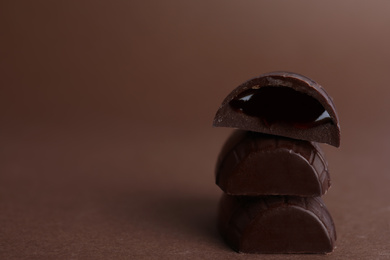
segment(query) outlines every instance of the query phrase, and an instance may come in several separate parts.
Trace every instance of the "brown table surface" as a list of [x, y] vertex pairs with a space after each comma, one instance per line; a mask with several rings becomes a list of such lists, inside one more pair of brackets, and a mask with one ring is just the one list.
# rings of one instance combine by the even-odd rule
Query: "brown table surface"
[[[323, 2], [301, 1], [115, 1], [3, 1], [0, 5], [0, 123], [0, 259], [321, 259], [390, 259], [390, 136], [390, 88], [388, 79], [390, 72], [390, 1], [329, 1]], [[256, 255], [237, 254], [227, 247], [217, 233], [215, 222], [217, 203], [222, 193], [214, 183], [214, 167], [219, 150], [232, 129], [210, 127], [214, 114], [224, 97], [239, 84], [252, 77], [274, 70], [286, 70], [303, 74], [319, 82], [334, 99], [339, 113], [342, 131], [342, 140], [340, 149], [323, 145], [331, 169], [332, 187], [323, 198], [335, 221], [338, 237], [336, 250], [330, 255]]]

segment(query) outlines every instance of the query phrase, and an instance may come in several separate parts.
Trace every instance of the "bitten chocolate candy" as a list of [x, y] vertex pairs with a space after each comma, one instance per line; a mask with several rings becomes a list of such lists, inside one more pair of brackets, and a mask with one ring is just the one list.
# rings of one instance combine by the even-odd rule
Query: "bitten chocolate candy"
[[227, 96], [218, 110], [214, 119], [213, 125], [219, 127], [229, 127], [275, 135], [283, 136], [303, 140], [325, 143], [338, 147], [340, 144], [340, 130], [338, 116], [336, 112], [334, 104], [331, 98], [320, 85], [308, 78], [294, 73], [282, 72], [272, 72], [252, 79], [239, 86], [235, 89]]
[[328, 253], [333, 251], [336, 238], [336, 234], [333, 221], [321, 198], [317, 197], [308, 198], [281, 196], [251, 197], [231, 196], [224, 194], [219, 204], [218, 219], [218, 225], [220, 233], [229, 245], [235, 250], [239, 252], [250, 253]]
[[272, 195], [319, 196], [324, 195], [330, 186], [330, 177], [326, 160], [322, 151], [318, 145], [312, 142], [293, 139], [240, 130], [236, 130], [227, 140], [219, 156], [216, 168], [216, 184], [226, 193], [232, 195], [245, 195], [249, 196]]

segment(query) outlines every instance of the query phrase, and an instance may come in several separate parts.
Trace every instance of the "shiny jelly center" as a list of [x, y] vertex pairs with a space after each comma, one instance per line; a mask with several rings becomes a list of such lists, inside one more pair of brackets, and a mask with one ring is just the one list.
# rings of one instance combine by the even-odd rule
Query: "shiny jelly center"
[[309, 128], [314, 126], [332, 121], [329, 114], [321, 104], [314, 98], [306, 94], [287, 87], [281, 87], [268, 86], [257, 89], [250, 89], [245, 91], [230, 102], [230, 104], [234, 109], [242, 112], [250, 116], [257, 117], [267, 125], [271, 125], [275, 123], [279, 123], [290, 124], [298, 128]]

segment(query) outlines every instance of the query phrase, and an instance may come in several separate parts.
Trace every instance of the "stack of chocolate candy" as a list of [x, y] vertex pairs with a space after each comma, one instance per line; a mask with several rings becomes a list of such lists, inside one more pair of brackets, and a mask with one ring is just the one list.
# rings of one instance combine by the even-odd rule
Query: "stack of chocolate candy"
[[218, 210], [218, 229], [225, 240], [235, 251], [247, 253], [328, 253], [333, 251], [336, 238], [334, 223], [321, 198], [330, 187], [330, 179], [327, 162], [317, 142], [326, 143], [338, 147], [340, 143], [340, 131], [338, 117], [332, 100], [321, 86], [308, 78], [297, 74], [284, 72], [275, 72], [262, 75], [244, 83], [231, 92], [225, 99], [216, 114], [214, 121], [214, 126], [238, 128], [227, 140], [219, 156], [216, 169], [216, 183], [224, 191]]

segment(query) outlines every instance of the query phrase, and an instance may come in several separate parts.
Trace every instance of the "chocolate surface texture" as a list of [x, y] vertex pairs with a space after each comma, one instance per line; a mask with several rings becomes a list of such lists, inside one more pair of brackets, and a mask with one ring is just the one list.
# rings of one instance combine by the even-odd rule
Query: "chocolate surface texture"
[[314, 253], [323, 254], [332, 252], [335, 246], [336, 234], [334, 223], [320, 196], [324, 195], [330, 187], [330, 176], [326, 159], [323, 152], [317, 143], [326, 143], [338, 147], [340, 143], [340, 133], [339, 120], [332, 100], [322, 87], [313, 81], [301, 75], [285, 72], [272, 72], [247, 81], [235, 89], [227, 96], [218, 110], [214, 119], [214, 126], [220, 126], [237, 128], [226, 141], [218, 157], [215, 172], [216, 183], [224, 193], [219, 204], [218, 215], [218, 229], [225, 241], [236, 251], [246, 253]]
[[291, 195], [311, 197], [324, 195], [330, 186], [330, 178], [327, 164], [323, 152], [317, 144], [310, 142], [239, 130], [236, 130], [226, 142], [219, 156], [216, 169], [216, 184], [226, 193], [232, 195], [247, 195], [251, 196], [266, 195]]
[[333, 221], [321, 198], [317, 197], [311, 197], [307, 198], [287, 196], [273, 196], [253, 197], [231, 196], [224, 194], [221, 199], [218, 211], [218, 227], [220, 232], [228, 244], [235, 250], [239, 252], [254, 253], [325, 253], [333, 251], [336, 234]]
[[337, 147], [340, 145], [340, 129], [338, 116], [332, 99], [320, 85], [308, 78], [298, 74], [286, 72], [271, 72], [252, 79], [242, 84], [235, 89], [227, 96], [218, 110], [213, 121], [213, 125], [217, 127], [229, 127], [298, 139], [330, 144]]

